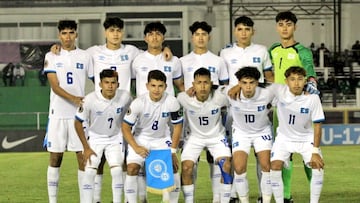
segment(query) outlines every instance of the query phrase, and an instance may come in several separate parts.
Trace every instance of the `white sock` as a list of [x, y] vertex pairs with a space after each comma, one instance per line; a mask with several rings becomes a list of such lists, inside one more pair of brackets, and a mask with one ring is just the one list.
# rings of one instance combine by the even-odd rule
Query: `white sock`
[[[236, 189], [236, 191], [239, 197], [239, 199], [243, 199], [242, 203], [244, 200], [246, 203], [246, 197], [248, 197], [249, 189], [247, 177], [246, 178], [247, 173], [245, 172], [246, 173], [238, 174], [235, 173], [234, 182]], [[249, 201], [248, 199], [247, 201]]]
[[179, 173], [175, 173], [174, 176], [174, 181], [176, 188], [172, 191], [170, 193], [169, 197], [170, 203], [177, 203], [179, 200], [181, 184], [180, 177]]
[[123, 182], [124, 186], [123, 189], [124, 199], [124, 203], [127, 203], [127, 198], [125, 192], [125, 183], [126, 179], [127, 171], [122, 171]]
[[144, 174], [143, 168], [141, 168], [138, 175], [137, 181], [138, 187], [138, 191], [137, 189], [138, 193], [139, 199], [141, 203], [146, 201], [147, 194], [146, 193], [146, 185], [145, 172]]
[[261, 201], [264, 203], [270, 203], [271, 199], [272, 192], [271, 188], [270, 173], [271, 172], [262, 172], [261, 179], [260, 183], [261, 181], [262, 196], [263, 200]]
[[78, 185], [79, 191], [80, 203], [84, 202], [83, 201], [83, 195], [84, 197], [82, 187], [83, 183], [84, 171], [78, 170]]
[[237, 195], [235, 183], [235, 171], [233, 175], [234, 178], [231, 190], [231, 198], [237, 198], [238, 196]]
[[220, 167], [216, 164], [209, 164], [210, 170], [210, 176], [212, 185], [213, 199], [213, 203], [219, 203], [220, 201], [220, 197], [221, 179], [221, 172]]
[[83, 176], [82, 185], [83, 202], [88, 203], [93, 202], [94, 190], [94, 183], [97, 170], [94, 168], [85, 167], [85, 172]]
[[221, 184], [221, 203], [228, 203], [230, 201], [230, 197], [231, 189], [232, 185], [230, 184]]
[[192, 185], [183, 185], [182, 188], [184, 196], [184, 199], [185, 203], [193, 203], [194, 201], [194, 184], [190, 184]]
[[116, 167], [112, 167], [110, 170], [112, 178], [112, 189], [113, 199], [113, 203], [121, 203], [122, 201], [122, 196], [123, 186], [122, 172], [122, 168], [118, 166]]
[[324, 172], [324, 170], [322, 169], [312, 169], [312, 177], [310, 183], [310, 192], [311, 196], [310, 199], [310, 203], [315, 203], [319, 202], [321, 192], [323, 184]]
[[129, 203], [137, 203], [137, 198], [138, 184], [138, 180], [137, 182], [138, 177], [137, 175], [133, 176], [127, 175], [126, 177], [124, 186], [125, 190], [125, 194]]
[[282, 178], [282, 174], [281, 170], [271, 170], [270, 173], [270, 177], [271, 181], [272, 191], [274, 195], [274, 198], [277, 203], [283, 202], [284, 201], [283, 184]]
[[59, 178], [60, 168], [58, 167], [54, 167], [48, 166], [47, 175], [47, 183], [48, 191], [49, 203], [56, 203], [57, 201], [58, 186], [59, 182]]
[[101, 192], [102, 188], [103, 176], [102, 174], [96, 174], [95, 178], [94, 187], [94, 202], [101, 202]]

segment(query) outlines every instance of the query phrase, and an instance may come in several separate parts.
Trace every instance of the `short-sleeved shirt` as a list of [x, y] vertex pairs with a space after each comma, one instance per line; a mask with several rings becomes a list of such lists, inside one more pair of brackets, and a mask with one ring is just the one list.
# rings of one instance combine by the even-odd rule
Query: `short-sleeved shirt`
[[234, 100], [229, 97], [228, 98], [230, 102], [230, 110], [233, 118], [233, 122], [232, 127], [235, 129], [240, 130], [247, 133], [247, 136], [256, 136], [263, 131], [263, 130], [271, 125], [268, 115], [270, 108], [269, 104], [271, 104], [275, 96], [273, 88], [267, 87], [269, 88], [256, 87], [256, 90], [254, 96], [250, 98], [245, 98], [241, 92], [240, 99]]
[[279, 125], [277, 129], [277, 137], [281, 136], [283, 139], [288, 141], [313, 142], [314, 136], [313, 123], [325, 121], [325, 117], [319, 96], [315, 94], [311, 94], [307, 95], [303, 94], [298, 96], [294, 96], [289, 90], [289, 89], [286, 85], [283, 89], [276, 92], [278, 100], [277, 105], [277, 113], [279, 121]]
[[167, 82], [166, 80], [167, 85], [166, 92], [171, 95], [175, 95], [173, 81], [181, 78], [182, 76], [181, 63], [179, 59], [174, 55], [170, 61], [165, 60], [162, 53], [157, 55], [153, 55], [146, 51], [137, 56], [134, 61], [132, 69], [133, 73], [132, 75], [133, 79], [136, 79], [136, 95], [138, 96], [148, 92], [146, 86], [148, 73], [152, 70], [159, 70], [163, 72], [167, 78]]
[[285, 76], [284, 74], [287, 69], [292, 66], [298, 66], [302, 67], [306, 70], [307, 78], [312, 77], [316, 78], [316, 73], [314, 69], [313, 58], [311, 50], [299, 43], [297, 43], [289, 47], [284, 47], [279, 43], [273, 44], [269, 50], [271, 60], [273, 65], [274, 75], [274, 82], [276, 83], [285, 84]]
[[235, 42], [231, 47], [225, 48], [220, 52], [220, 56], [225, 60], [230, 78], [229, 83], [232, 87], [233, 86], [239, 83], [235, 75], [236, 72], [240, 69], [247, 66], [256, 67], [260, 71], [261, 75], [259, 82], [264, 82], [264, 71], [272, 71], [272, 66], [271, 61], [266, 47], [262, 45], [251, 43], [249, 47], [244, 48], [238, 47]]
[[[85, 85], [87, 77], [92, 78], [93, 76], [93, 66], [92, 62], [91, 57], [86, 51], [76, 48], [77, 49], [69, 51], [61, 49], [59, 55], [54, 54], [50, 52], [45, 55], [45, 62], [44, 73], [56, 73], [57, 78], [59, 82], [59, 86], [67, 92], [73, 95], [81, 97], [85, 97]], [[62, 97], [58, 96], [51, 88], [50, 97], [49, 114], [49, 118], [74, 119], [75, 112], [77, 107], [72, 103]]]
[[130, 104], [132, 98], [129, 92], [125, 90], [118, 89], [115, 95], [112, 99], [108, 99], [104, 98], [100, 91], [95, 91], [89, 94], [85, 97], [83, 106], [78, 108], [76, 115], [76, 119], [82, 122], [86, 120], [89, 124], [88, 131], [89, 140], [90, 140], [99, 144], [110, 144], [114, 141], [119, 140], [119, 134], [122, 138], [121, 128], [121, 124]]
[[130, 91], [131, 81], [131, 72], [132, 74], [131, 67], [132, 63], [135, 58], [140, 52], [140, 50], [134, 46], [121, 44], [120, 49], [115, 50], [111, 50], [105, 47], [107, 45], [93, 46], [86, 50], [92, 56], [94, 67], [94, 81], [96, 91], [101, 89], [99, 85], [100, 79], [99, 75], [102, 70], [106, 69], [110, 69], [114, 70], [118, 72], [119, 82], [119, 89]]
[[178, 93], [178, 100], [183, 107], [186, 118], [190, 131], [190, 136], [195, 136], [203, 139], [216, 137], [221, 135], [225, 135], [225, 129], [221, 121], [221, 108], [228, 105], [228, 101], [226, 95], [218, 91], [214, 91], [209, 97], [206, 101], [202, 102], [197, 100], [195, 96], [193, 97], [188, 96], [185, 92]]
[[169, 136], [169, 128], [168, 123], [170, 122], [173, 124], [178, 124], [183, 122], [183, 118], [180, 116], [172, 116], [172, 114], [179, 112], [180, 108], [180, 104], [174, 96], [170, 95], [165, 92], [160, 100], [160, 101], [155, 102], [151, 100], [149, 94], [144, 94], [136, 98], [131, 104], [127, 113], [124, 118], [124, 122], [130, 125], [135, 127], [134, 136], [144, 136], [148, 138], [159, 138]]
[[209, 70], [211, 74], [211, 79], [214, 85], [219, 85], [219, 83], [227, 82], [229, 79], [229, 77], [225, 63], [223, 59], [209, 51], [203, 54], [197, 54], [192, 51], [192, 52], [180, 58], [182, 66], [182, 70], [184, 78], [184, 86], [186, 90], [192, 87], [192, 83], [194, 80], [194, 72], [200, 68], [205, 68]]

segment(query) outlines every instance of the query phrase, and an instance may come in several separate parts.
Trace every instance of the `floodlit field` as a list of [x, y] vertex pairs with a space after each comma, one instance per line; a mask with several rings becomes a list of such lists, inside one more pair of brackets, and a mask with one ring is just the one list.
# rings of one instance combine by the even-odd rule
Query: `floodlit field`
[[[47, 194], [46, 177], [48, 161], [48, 153], [44, 152], [38, 153], [0, 153], [0, 203], [43, 203], [47, 202]], [[322, 147], [322, 151], [325, 158], [325, 176], [324, 185], [320, 202], [329, 203], [339, 203], [360, 202], [360, 180], [359, 176], [360, 166], [360, 146], [334, 146]], [[74, 203], [78, 202], [77, 170], [75, 156], [73, 153], [66, 153], [64, 157], [63, 164], [61, 171], [59, 194], [59, 203]], [[302, 203], [309, 202], [309, 185], [306, 179], [300, 158], [297, 154], [294, 158], [293, 193], [292, 192], [295, 203]], [[200, 203], [211, 203], [211, 188], [209, 178], [208, 168], [204, 155], [201, 159], [196, 192], [196, 200]], [[251, 202], [255, 202], [258, 194], [255, 175], [255, 168], [253, 154], [249, 158], [248, 173]], [[103, 203], [111, 203], [110, 174], [108, 168], [106, 167], [103, 186]], [[162, 199], [158, 196], [149, 194], [149, 203], [159, 203]], [[183, 202], [182, 193], [180, 202]]]

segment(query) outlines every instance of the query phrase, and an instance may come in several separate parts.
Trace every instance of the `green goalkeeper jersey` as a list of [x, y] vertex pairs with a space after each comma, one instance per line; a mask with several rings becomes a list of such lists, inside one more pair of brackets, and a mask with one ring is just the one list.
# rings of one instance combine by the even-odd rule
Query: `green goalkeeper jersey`
[[299, 66], [305, 69], [307, 74], [307, 78], [312, 77], [316, 78], [316, 74], [313, 63], [313, 58], [311, 50], [305, 47], [299, 43], [297, 43], [289, 47], [283, 48], [280, 43], [274, 43], [269, 50], [270, 57], [273, 65], [274, 75], [274, 82], [276, 83], [285, 84], [285, 76], [284, 74], [287, 69], [292, 66]]

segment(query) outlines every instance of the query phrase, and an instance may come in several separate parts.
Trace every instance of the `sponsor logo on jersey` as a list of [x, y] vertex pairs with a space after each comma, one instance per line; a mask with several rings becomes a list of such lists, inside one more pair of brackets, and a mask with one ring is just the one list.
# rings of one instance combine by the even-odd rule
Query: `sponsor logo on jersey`
[[107, 58], [105, 56], [101, 55], [97, 58], [101, 61], [103, 61]]
[[236, 59], [231, 59], [230, 62], [232, 64], [236, 64], [238, 60]]
[[140, 70], [144, 72], [147, 72], [148, 71], [148, 67], [141, 67]]
[[59, 62], [60, 63], [56, 63], [55, 65], [57, 68], [61, 68], [64, 67], [63, 63]]
[[288, 59], [292, 59], [292, 60], [296, 58], [296, 54], [292, 53], [289, 53], [287, 57]]
[[145, 113], [144, 116], [146, 118], [150, 117], [150, 113]]

